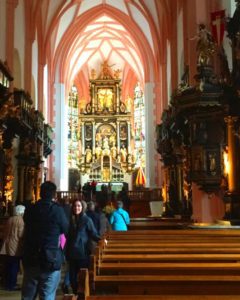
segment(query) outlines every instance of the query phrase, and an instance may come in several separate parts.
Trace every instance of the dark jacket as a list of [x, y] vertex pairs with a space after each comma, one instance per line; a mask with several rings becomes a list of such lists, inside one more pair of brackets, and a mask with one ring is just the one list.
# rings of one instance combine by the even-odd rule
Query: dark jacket
[[99, 235], [100, 233], [100, 214], [97, 212], [89, 210], [87, 210], [86, 213], [87, 216], [92, 220], [96, 230]]
[[53, 250], [59, 249], [59, 238], [62, 233], [66, 234], [68, 231], [69, 223], [64, 212], [63, 208], [58, 204], [49, 199], [44, 200], [40, 199], [36, 204], [30, 206], [25, 210], [24, 219], [25, 225], [24, 246], [23, 261], [25, 265], [30, 265], [39, 264], [39, 252], [41, 248]]
[[92, 238], [95, 242], [100, 240], [100, 236], [99, 236], [91, 219], [85, 214], [81, 214], [78, 218], [74, 219], [74, 215], [72, 220], [70, 221], [70, 225], [69, 232], [67, 237], [66, 254], [68, 260], [74, 260], [87, 259], [90, 254], [90, 241]]

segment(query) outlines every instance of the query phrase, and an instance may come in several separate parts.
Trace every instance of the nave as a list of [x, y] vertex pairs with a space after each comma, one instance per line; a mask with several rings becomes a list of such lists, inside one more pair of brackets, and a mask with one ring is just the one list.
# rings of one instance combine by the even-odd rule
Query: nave
[[[93, 264], [89, 270], [81, 269], [79, 277], [79, 291], [81, 295], [78, 299], [95, 300], [122, 299], [127, 300], [138, 299], [147, 300], [181, 300], [185, 299], [196, 300], [234, 300], [239, 298], [240, 292], [240, 263], [240, 236], [238, 227], [229, 229], [221, 227], [212, 229], [204, 225], [200, 228], [195, 228], [190, 224], [188, 229], [130, 230], [126, 232], [110, 232], [105, 235], [106, 243], [102, 240], [99, 244], [96, 253], [93, 258]], [[1, 288], [0, 295], [1, 299], [14, 300], [20, 299], [20, 292], [4, 292]], [[56, 300], [71, 299], [69, 294], [64, 296], [59, 285]], [[21, 273], [18, 278], [18, 283], [21, 284]]]

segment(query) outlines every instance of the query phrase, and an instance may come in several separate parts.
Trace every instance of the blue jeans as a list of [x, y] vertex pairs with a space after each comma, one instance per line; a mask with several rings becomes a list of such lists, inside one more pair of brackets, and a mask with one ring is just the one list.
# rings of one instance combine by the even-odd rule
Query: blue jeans
[[37, 294], [39, 295], [39, 299], [42, 300], [55, 300], [56, 292], [57, 289], [60, 281], [61, 275], [61, 270], [59, 270], [51, 272], [46, 272], [41, 270], [39, 266], [35, 266], [29, 267], [24, 268], [24, 273], [22, 291], [22, 300], [32, 300], [36, 299]]

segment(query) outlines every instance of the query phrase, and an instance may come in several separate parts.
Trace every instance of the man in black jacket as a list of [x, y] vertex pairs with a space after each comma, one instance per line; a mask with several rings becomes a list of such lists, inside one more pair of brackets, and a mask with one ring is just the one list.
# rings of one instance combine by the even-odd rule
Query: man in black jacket
[[68, 232], [69, 223], [63, 209], [60, 205], [55, 202], [56, 190], [56, 186], [53, 182], [47, 181], [41, 185], [40, 194], [41, 199], [35, 204], [28, 207], [25, 211], [24, 217], [25, 227], [24, 252], [23, 257], [24, 274], [22, 290], [22, 300], [31, 300], [35, 299], [37, 292], [41, 300], [54, 300], [60, 279], [61, 266], [63, 261], [63, 257], [60, 246], [60, 235]]

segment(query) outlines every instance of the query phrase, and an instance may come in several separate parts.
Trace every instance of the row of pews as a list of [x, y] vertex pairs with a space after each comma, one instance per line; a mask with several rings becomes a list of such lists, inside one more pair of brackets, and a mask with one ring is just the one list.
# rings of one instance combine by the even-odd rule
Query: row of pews
[[240, 231], [235, 229], [213, 230], [185, 229], [181, 230], [136, 230], [124, 232], [113, 231], [106, 234], [105, 239], [101, 240], [95, 254], [92, 258], [92, 266], [90, 270], [82, 269], [79, 274], [79, 292], [85, 300], [108, 300], [113, 299], [130, 300], [177, 299], [200, 300], [204, 299], [211, 300], [215, 299], [221, 300], [240, 299]]

